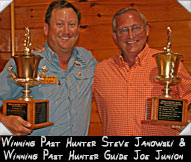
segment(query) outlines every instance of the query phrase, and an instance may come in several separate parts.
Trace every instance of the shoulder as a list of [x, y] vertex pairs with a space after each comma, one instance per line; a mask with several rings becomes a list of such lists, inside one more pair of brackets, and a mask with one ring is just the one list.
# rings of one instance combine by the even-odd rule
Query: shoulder
[[82, 47], [75, 47], [74, 50], [75, 50], [77, 54], [77, 58], [80, 60], [82, 60], [86, 62], [88, 65], [90, 63], [97, 64], [97, 62], [95, 58], [92, 54], [92, 52]]
[[91, 51], [86, 49], [82, 47], [75, 47], [74, 50], [77, 51], [78, 56], [84, 58], [93, 58], [92, 52]]
[[98, 67], [103, 67], [108, 66], [112, 64], [115, 64], [115, 60], [118, 59], [119, 56], [117, 55], [113, 55], [115, 56], [112, 56], [107, 59], [102, 60], [98, 65], [100, 66]]
[[150, 59], [149, 60], [155, 63], [155, 60], [153, 56], [158, 53], [160, 53], [165, 52], [157, 49], [151, 48], [147, 48], [146, 53], [146, 57], [144, 57], [148, 59], [146, 60]]
[[45, 56], [45, 50], [41, 52], [33, 51], [32, 54], [39, 55], [43, 57]]
[[162, 51], [157, 49], [149, 48], [149, 52], [152, 54], [164, 52]]
[[111, 67], [115, 65], [114, 59], [116, 59], [114, 57], [116, 56], [113, 56], [107, 59], [105, 59], [99, 63], [97, 65], [95, 70], [97, 71], [95, 72], [105, 72], [103, 71], [111, 68]]

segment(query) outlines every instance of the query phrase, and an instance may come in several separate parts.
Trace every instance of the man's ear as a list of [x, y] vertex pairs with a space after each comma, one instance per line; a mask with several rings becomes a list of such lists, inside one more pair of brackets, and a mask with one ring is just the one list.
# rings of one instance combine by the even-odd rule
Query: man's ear
[[46, 23], [44, 23], [44, 33], [46, 37], [48, 34], [49, 25]]
[[116, 43], [117, 43], [117, 39], [116, 32], [113, 32], [112, 35], [115, 42]]
[[146, 32], [148, 38], [150, 31], [150, 25], [147, 24], [146, 27]]
[[79, 24], [78, 26], [78, 30], [80, 33], [80, 29], [81, 29]]

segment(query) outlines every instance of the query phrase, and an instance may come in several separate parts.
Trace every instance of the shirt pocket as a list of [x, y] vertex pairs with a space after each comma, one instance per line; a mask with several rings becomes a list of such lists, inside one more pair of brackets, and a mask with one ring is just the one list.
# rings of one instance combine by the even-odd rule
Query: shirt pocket
[[93, 82], [94, 72], [94, 70], [92, 69], [80, 69], [73, 72], [73, 73], [75, 80], [76, 85], [73, 86], [76, 87], [78, 92], [81, 93], [83, 93], [85, 91], [90, 90]]
[[92, 69], [82, 69], [80, 70], [81, 69], [77, 70], [73, 73], [76, 79], [79, 80], [85, 80], [91, 78], [93, 78], [94, 74], [94, 70]]

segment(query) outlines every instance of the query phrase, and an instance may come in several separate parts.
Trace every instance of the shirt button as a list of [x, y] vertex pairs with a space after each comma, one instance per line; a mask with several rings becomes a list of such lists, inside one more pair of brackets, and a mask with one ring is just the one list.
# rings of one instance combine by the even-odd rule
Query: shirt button
[[72, 110], [72, 106], [70, 106], [70, 110]]
[[56, 104], [58, 104], [58, 101], [56, 101]]
[[74, 127], [74, 123], [72, 123], [72, 127]]

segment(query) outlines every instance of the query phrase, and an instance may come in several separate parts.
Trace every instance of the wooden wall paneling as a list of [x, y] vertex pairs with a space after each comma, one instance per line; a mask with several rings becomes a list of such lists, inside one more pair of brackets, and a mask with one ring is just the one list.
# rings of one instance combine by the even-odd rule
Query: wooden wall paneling
[[[120, 9], [124, 7], [135, 7], [141, 10], [145, 15], [149, 23], [150, 22], [163, 21], [186, 20], [190, 20], [191, 18], [190, 13], [186, 12], [184, 8], [174, 0], [162, 0], [158, 1], [148, 0], [144, 1], [140, 0], [128, 1], [123, 1], [124, 6], [123, 4], [122, 6], [122, 1], [106, 1], [102, 0], [104, 1], [90, 1], [78, 3], [74, 3], [74, 5], [78, 7], [81, 11], [82, 15], [82, 25], [86, 25], [107, 24], [111, 24], [112, 18], [115, 12]], [[38, 22], [40, 21], [34, 19], [41, 19], [41, 16], [44, 17], [44, 13], [50, 1], [49, 2], [42, 0], [40, 1], [43, 1], [38, 3], [33, 1], [32, 5], [25, 6], [20, 4], [20, 7], [17, 3], [18, 0], [16, 0], [16, 6], [18, 9], [21, 8], [26, 8], [26, 12], [24, 13], [29, 13], [29, 15], [27, 14], [21, 14], [25, 12], [20, 12], [20, 15], [24, 18], [21, 20], [34, 20], [34, 22]], [[171, 12], [168, 11], [170, 10]], [[179, 13], [177, 14], [174, 13]]]
[[115, 44], [112, 37], [112, 29], [111, 25], [100, 25], [96, 26], [87, 26], [86, 28], [82, 29], [81, 30], [79, 41], [79, 46], [83, 46], [88, 49], [104, 49], [111, 48], [115, 47]]
[[[32, 28], [37, 28], [42, 27], [42, 26], [44, 22], [44, 17], [47, 7], [48, 9], [48, 4], [46, 3], [44, 4], [35, 5], [23, 6], [17, 6], [15, 10], [16, 18], [16, 27], [17, 29], [22, 28], [27, 25], [28, 25], [29, 23]], [[97, 12], [96, 11], [93, 15], [92, 12], [88, 13], [89, 14], [85, 13], [85, 14], [82, 12], [82, 25], [91, 25], [102, 24], [106, 22], [112, 23], [111, 22], [111, 16], [102, 16]], [[83, 9], [80, 11], [83, 11], [84, 8], [91, 11], [92, 10], [91, 3], [87, 2], [89, 3], [82, 3], [75, 5], [77, 6]], [[107, 20], [109, 17], [109, 21]], [[24, 13], [26, 14], [23, 14]]]
[[[53, 1], [55, 0], [15, 0], [15, 7], [26, 6], [35, 5], [48, 4]], [[72, 0], [74, 2], [76, 0]], [[72, 1], [70, 0], [68, 0], [70, 1]]]
[[97, 109], [95, 101], [93, 101], [92, 104], [92, 108], [93, 118], [91, 118], [91, 122], [98, 123], [101, 121], [98, 113], [98, 109]]
[[[133, 0], [129, 1], [119, 0], [97, 0], [97, 1], [89, 3], [87, 7], [87, 3], [89, 2], [79, 3], [79, 8], [81, 11], [83, 16], [84, 15], [92, 15], [96, 16], [100, 18], [100, 24], [106, 24], [111, 23], [112, 17], [116, 11], [117, 11], [122, 8], [129, 7], [134, 7], [140, 9], [144, 14], [149, 22], [163, 21], [186, 20], [191, 19], [191, 17], [189, 13], [179, 4], [174, 0], [161, 0], [157, 1], [149, 0]], [[105, 17], [101, 23], [101, 19], [105, 16], [106, 18]], [[85, 10], [83, 9], [86, 8]]]
[[11, 44], [10, 39], [11, 41], [11, 36], [10, 29], [0, 29], [0, 52], [7, 53], [5, 52], [10, 52], [11, 50], [11, 45], [10, 47]]
[[42, 5], [38, 6], [33, 6], [17, 7], [15, 9], [15, 25], [16, 29], [22, 29], [27, 26], [31, 29], [32, 28], [42, 28], [44, 24], [44, 17], [46, 10], [48, 6], [46, 5]]
[[[68, 0], [78, 7], [81, 11], [83, 15], [90, 15], [94, 14], [98, 15], [108, 15], [108, 17], [118, 10], [124, 7], [135, 7], [139, 9], [144, 13], [148, 20], [149, 21], [167, 21], [189, 19], [191, 18], [190, 14], [175, 0], [160, 0], [156, 1], [150, 0], [126, 0], [128, 1], [120, 0], [89, 0], [85, 1], [75, 0]], [[26, 1], [20, 0], [15, 0], [15, 6], [17, 7], [35, 5], [44, 5], [44, 4], [48, 5], [52, 0], [32, 0], [34, 1], [28, 0], [24, 0]], [[87, 8], [87, 3], [89, 6], [89, 8]]]
[[103, 127], [101, 123], [92, 123], [92, 121], [89, 127], [88, 137], [89, 136], [103, 136]]
[[190, 33], [191, 35], [191, 20], [184, 20], [186, 21], [182, 21], [164, 22], [160, 22], [150, 23], [151, 28], [151, 32], [149, 38], [149, 42], [150, 46], [157, 47], [166, 45], [167, 39], [167, 27], [170, 26], [172, 30], [172, 46], [191, 46]]
[[107, 59], [112, 56], [114, 55], [118, 55], [120, 52], [120, 51], [117, 47], [115, 48], [114, 46], [113, 48], [103, 49], [95, 49], [91, 50], [94, 56], [95, 58], [96, 56], [97, 61], [101, 61], [105, 59]]
[[[119, 8], [128, 7], [134, 7], [139, 9], [142, 11], [149, 21], [165, 21], [176, 20], [189, 19], [191, 18], [189, 13], [175, 0], [156, 0], [158, 1], [150, 0], [111, 0], [107, 1], [107, 0], [104, 1], [100, 0], [96, 0], [99, 2], [103, 4], [110, 5], [120, 5]], [[177, 14], [174, 14], [175, 13]]]
[[172, 47], [172, 51], [176, 53], [178, 53], [182, 55], [183, 55], [183, 63], [188, 72], [191, 74], [191, 46], [181, 46], [183, 47], [175, 46], [177, 47]]
[[9, 29], [9, 31], [11, 27], [10, 22], [11, 22], [10, 19], [10, 7], [7, 7], [0, 15], [0, 29]]
[[190, 57], [191, 45], [190, 35], [191, 33], [191, 22], [190, 20], [186, 20], [184, 21], [180, 21], [166, 22], [162, 22], [150, 23], [151, 27], [151, 31], [149, 39], [149, 45], [154, 48], [161, 50], [166, 46], [167, 40], [167, 29], [166, 31], [167, 26], [170, 26], [172, 30], [172, 47], [171, 47], [173, 52], [182, 54], [184, 57], [184, 64], [189, 73], [191, 73], [191, 70], [189, 62], [191, 61]]

